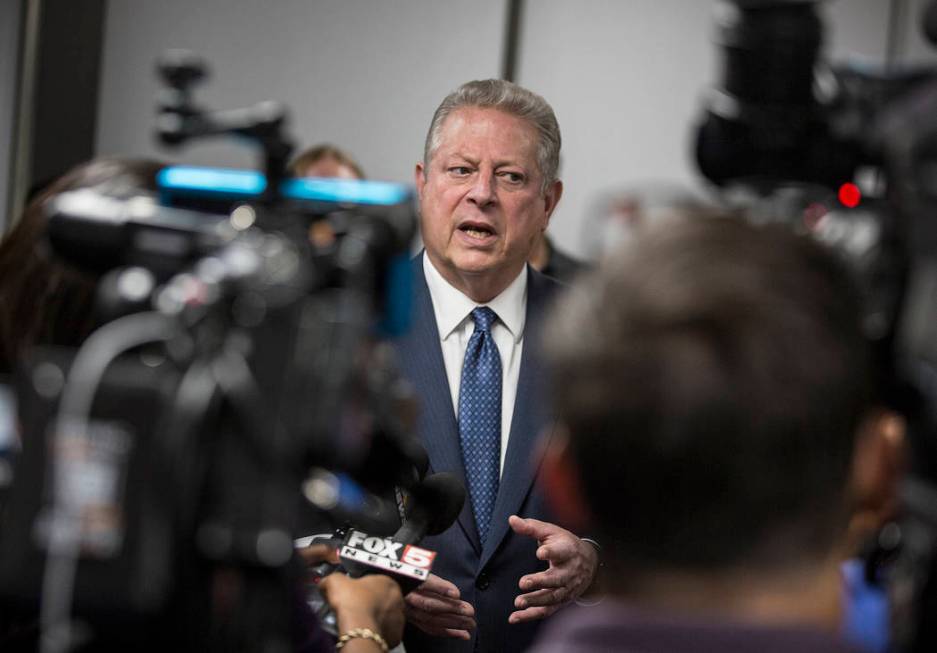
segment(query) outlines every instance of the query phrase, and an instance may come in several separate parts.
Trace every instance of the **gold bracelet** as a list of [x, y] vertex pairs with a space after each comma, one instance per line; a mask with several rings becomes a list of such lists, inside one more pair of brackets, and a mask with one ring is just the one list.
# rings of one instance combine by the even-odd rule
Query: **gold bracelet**
[[335, 646], [335, 650], [340, 650], [351, 640], [357, 638], [373, 640], [380, 648], [385, 653], [389, 651], [388, 644], [382, 636], [369, 628], [354, 628], [344, 633], [339, 636]]

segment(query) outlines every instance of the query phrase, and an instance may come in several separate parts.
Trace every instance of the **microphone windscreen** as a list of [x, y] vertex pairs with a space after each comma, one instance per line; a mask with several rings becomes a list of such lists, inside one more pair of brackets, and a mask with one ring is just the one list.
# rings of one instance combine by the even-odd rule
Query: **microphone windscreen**
[[409, 452], [410, 458], [417, 473], [417, 477], [419, 481], [422, 481], [425, 477], [429, 467], [429, 457], [424, 447], [418, 441], [414, 441]]
[[431, 535], [439, 534], [447, 529], [454, 523], [462, 509], [465, 500], [466, 492], [463, 484], [456, 475], [448, 472], [440, 472], [427, 477], [414, 491], [415, 504], [427, 517], [426, 534]]

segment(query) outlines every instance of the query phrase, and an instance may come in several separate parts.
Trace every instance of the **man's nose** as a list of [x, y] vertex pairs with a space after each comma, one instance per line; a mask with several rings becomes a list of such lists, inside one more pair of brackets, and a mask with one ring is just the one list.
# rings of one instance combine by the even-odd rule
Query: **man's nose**
[[485, 207], [495, 202], [497, 198], [494, 179], [494, 175], [489, 173], [480, 172], [476, 176], [467, 196], [467, 199], [480, 207]]

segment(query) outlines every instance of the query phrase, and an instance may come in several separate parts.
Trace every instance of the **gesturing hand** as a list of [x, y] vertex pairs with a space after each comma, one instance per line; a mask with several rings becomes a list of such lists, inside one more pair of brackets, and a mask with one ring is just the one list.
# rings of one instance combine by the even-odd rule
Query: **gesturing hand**
[[592, 583], [598, 563], [598, 556], [595, 548], [572, 533], [556, 525], [533, 519], [524, 519], [511, 515], [508, 523], [516, 533], [537, 539], [539, 546], [536, 552], [537, 559], [548, 561], [549, 567], [545, 571], [523, 576], [519, 581], [519, 586], [525, 593], [515, 598], [515, 607], [519, 609], [509, 616], [509, 623], [518, 623], [545, 618], [553, 613], [565, 603], [579, 597]]
[[461, 600], [458, 588], [452, 583], [431, 573], [427, 580], [405, 597], [406, 615], [408, 620], [425, 632], [432, 635], [457, 638], [466, 640], [470, 639], [469, 631], [475, 628], [474, 609], [471, 604]]

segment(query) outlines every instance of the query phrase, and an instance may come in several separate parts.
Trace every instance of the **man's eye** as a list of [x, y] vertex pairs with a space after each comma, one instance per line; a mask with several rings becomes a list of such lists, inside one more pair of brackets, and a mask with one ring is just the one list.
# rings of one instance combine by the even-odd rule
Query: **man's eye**
[[516, 172], [507, 171], [499, 173], [501, 177], [511, 183], [520, 183], [524, 181], [524, 176]]
[[465, 166], [454, 166], [449, 168], [449, 172], [454, 175], [459, 176], [463, 176], [467, 175], [471, 173], [471, 169]]

